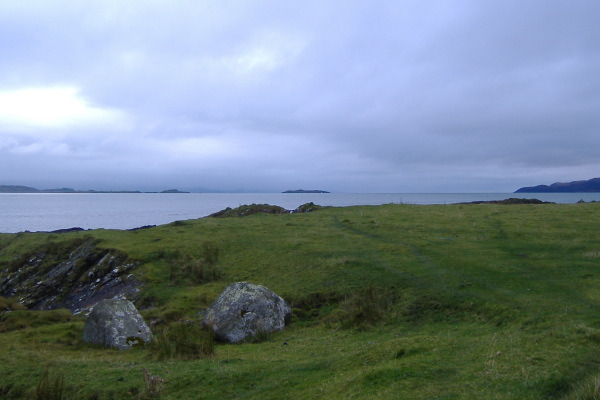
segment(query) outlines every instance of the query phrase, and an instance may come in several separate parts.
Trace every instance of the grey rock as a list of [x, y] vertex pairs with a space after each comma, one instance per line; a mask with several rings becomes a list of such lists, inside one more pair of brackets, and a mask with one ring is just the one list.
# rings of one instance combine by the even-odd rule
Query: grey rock
[[96, 304], [88, 317], [84, 326], [83, 335], [83, 340], [89, 343], [98, 344], [119, 349], [120, 350], [128, 349], [134, 346], [148, 344], [153, 338], [152, 334], [144, 320], [135, 307], [130, 301], [121, 299], [105, 299]]
[[238, 282], [230, 285], [224, 290], [210, 307], [206, 310], [203, 325], [211, 329], [217, 339], [231, 343], [236, 343], [255, 336], [259, 333], [270, 333], [282, 330], [291, 317], [291, 310], [286, 301], [270, 290], [262, 286], [244, 282]]

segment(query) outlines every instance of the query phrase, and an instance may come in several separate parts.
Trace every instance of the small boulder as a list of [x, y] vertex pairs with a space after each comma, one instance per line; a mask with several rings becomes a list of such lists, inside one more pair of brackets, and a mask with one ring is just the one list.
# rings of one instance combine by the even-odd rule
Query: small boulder
[[217, 339], [231, 343], [236, 343], [252, 337], [259, 333], [270, 333], [282, 330], [291, 317], [291, 310], [287, 303], [279, 296], [265, 287], [245, 282], [238, 282], [230, 285], [224, 290], [210, 307], [206, 310], [203, 325], [211, 329]]
[[88, 317], [84, 326], [83, 335], [83, 340], [89, 343], [100, 344], [109, 347], [113, 347], [121, 350], [128, 349], [134, 346], [148, 344], [153, 338], [151, 331], [134, 305], [130, 301], [122, 299], [105, 299], [96, 304]]

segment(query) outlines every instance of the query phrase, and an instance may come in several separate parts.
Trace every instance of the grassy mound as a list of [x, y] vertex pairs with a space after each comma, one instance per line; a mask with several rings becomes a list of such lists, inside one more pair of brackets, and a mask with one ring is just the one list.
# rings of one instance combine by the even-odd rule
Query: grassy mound
[[[254, 213], [243, 218], [205, 218], [132, 231], [100, 230], [60, 234], [32, 233], [0, 234], [0, 271], [18, 268], [14, 261], [49, 241], [55, 249], [70, 249], [73, 242], [91, 236], [100, 247], [122, 251], [137, 268], [131, 272], [144, 283], [136, 302], [158, 339], [144, 348], [121, 352], [81, 343], [84, 316], [72, 316], [64, 311], [28, 311], [4, 293], [0, 327], [0, 398], [36, 397], [36, 391], [53, 391], [68, 399], [192, 398], [303, 399], [387, 398], [506, 399], [592, 399], [600, 397], [600, 229], [600, 205], [594, 203], [576, 204], [529, 204], [396, 205], [326, 208], [314, 213]], [[199, 326], [203, 311], [229, 283], [246, 281], [266, 286], [291, 303], [294, 321], [283, 331], [237, 345], [216, 344]]]
[[266, 204], [252, 204], [250, 205], [243, 205], [233, 209], [229, 207], [216, 213], [210, 215], [209, 217], [219, 218], [234, 217], [241, 217], [248, 216], [256, 214], [286, 214], [290, 212], [282, 207]]

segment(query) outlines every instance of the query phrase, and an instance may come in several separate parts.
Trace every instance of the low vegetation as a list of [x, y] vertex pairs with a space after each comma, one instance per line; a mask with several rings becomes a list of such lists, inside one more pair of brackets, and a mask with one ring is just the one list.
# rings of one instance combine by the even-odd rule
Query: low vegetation
[[[154, 332], [155, 342], [124, 352], [83, 343], [81, 339], [85, 315], [62, 310], [28, 310], [7, 292], [0, 295], [0, 398], [111, 399], [234, 399], [343, 399], [347, 398], [468, 399], [599, 399], [600, 393], [600, 205], [596, 203], [575, 204], [522, 204], [392, 205], [313, 209], [312, 213], [244, 213], [244, 218], [205, 218], [132, 231], [102, 230], [57, 234], [41, 233], [0, 234], [0, 281], [40, 248], [58, 259], [84, 241], [92, 240], [96, 247], [126, 256], [143, 286], [134, 301]], [[285, 330], [232, 346], [217, 342], [200, 326], [203, 311], [229, 283], [246, 281], [266, 286], [287, 300], [293, 309], [293, 321]]]
[[179, 360], [209, 358], [214, 356], [216, 345], [212, 334], [195, 323], [179, 321], [160, 328], [155, 331], [155, 340], [150, 345], [150, 351], [153, 358], [157, 360]]

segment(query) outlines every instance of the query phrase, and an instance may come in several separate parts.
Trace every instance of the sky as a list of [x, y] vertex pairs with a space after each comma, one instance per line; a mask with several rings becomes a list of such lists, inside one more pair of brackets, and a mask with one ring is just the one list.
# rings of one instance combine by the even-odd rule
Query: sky
[[600, 2], [596, 0], [301, 0], [114, 0], [92, 1], [68, 0], [0, 0], [0, 184], [30, 186], [42, 189], [67, 187], [83, 190], [160, 190], [278, 192], [290, 189], [316, 189], [346, 193], [512, 192], [520, 187], [600, 177]]

